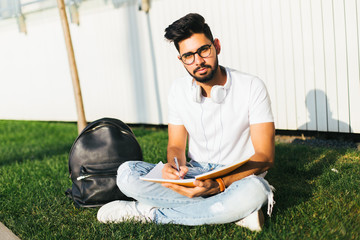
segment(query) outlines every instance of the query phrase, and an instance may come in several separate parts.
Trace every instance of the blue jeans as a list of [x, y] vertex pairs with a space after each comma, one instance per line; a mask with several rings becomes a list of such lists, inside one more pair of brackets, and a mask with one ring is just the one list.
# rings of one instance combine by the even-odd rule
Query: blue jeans
[[[142, 203], [155, 207], [153, 222], [164, 224], [169, 223], [187, 225], [218, 224], [233, 222], [241, 219], [260, 209], [268, 201], [268, 214], [270, 215], [274, 203], [273, 198], [272, 188], [264, 178], [252, 175], [232, 183], [225, 191], [216, 195], [209, 197], [203, 197], [189, 198], [162, 186], [161, 184], [140, 180], [139, 177], [147, 174], [155, 165], [141, 161], [129, 161], [121, 165], [118, 170], [117, 180], [117, 184], [121, 191], [126, 195], [133, 198]], [[192, 161], [188, 164], [189, 170], [189, 174], [194, 175], [200, 174], [217, 168], [223, 166], [218, 164], [200, 163]]]

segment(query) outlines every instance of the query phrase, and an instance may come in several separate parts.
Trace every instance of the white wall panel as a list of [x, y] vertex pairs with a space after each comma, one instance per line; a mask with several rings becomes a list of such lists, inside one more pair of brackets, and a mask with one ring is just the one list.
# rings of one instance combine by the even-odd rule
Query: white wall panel
[[349, 106], [350, 118], [349, 122], [351, 127], [351, 132], [359, 132], [360, 128], [360, 112], [359, 108], [360, 98], [360, 90], [359, 63], [359, 32], [356, 31], [359, 24], [358, 19], [357, 4], [356, 0], [344, 0], [345, 6], [345, 12], [347, 48], [348, 75], [349, 91]]
[[256, 47], [255, 34], [256, 30], [254, 25], [253, 14], [253, 1], [243, 1], [242, 9], [243, 8], [244, 9], [244, 13], [245, 21], [244, 19], [245, 28], [242, 36], [246, 39], [247, 45], [246, 43], [247, 53], [247, 68], [246, 72], [258, 73], [257, 72], [257, 59], [258, 57], [256, 53]]
[[276, 128], [280, 128], [280, 124], [278, 120], [279, 118], [279, 114], [281, 115], [280, 111], [279, 111], [277, 102], [278, 102], [277, 95], [278, 97], [276, 84], [275, 63], [275, 53], [276, 55], [275, 49], [273, 23], [272, 19], [271, 2], [266, 0], [263, 0], [263, 8], [262, 8], [264, 28], [265, 51], [266, 65], [266, 73], [267, 71], [266, 79], [268, 90], [272, 103], [272, 107], [273, 113], [275, 120], [275, 124]]
[[278, 114], [277, 115], [278, 126], [284, 126], [284, 128], [287, 128], [287, 106], [286, 97], [287, 95], [285, 83], [285, 76], [284, 71], [285, 73], [284, 50], [283, 32], [282, 23], [282, 17], [280, 5], [280, 0], [275, 0], [271, 2], [270, 8], [272, 13], [272, 20], [273, 27], [272, 29], [274, 32], [273, 36], [274, 40], [274, 52], [275, 52], [274, 56], [275, 78], [275, 86], [277, 90], [276, 95], [277, 93], [276, 101]]
[[327, 101], [327, 114], [328, 130], [332, 132], [337, 132], [339, 128], [338, 119], [339, 114], [338, 109], [337, 86], [336, 56], [335, 45], [335, 40], [334, 33], [335, 35], [334, 26], [334, 11], [332, 1], [324, 0], [322, 1], [323, 11], [324, 36], [325, 75], [326, 79], [326, 90], [325, 94]]
[[296, 102], [294, 107], [296, 110], [296, 124], [297, 128], [303, 130], [307, 130], [307, 110], [305, 102], [306, 98], [305, 83], [304, 78], [305, 80], [304, 54], [304, 50], [302, 24], [302, 18], [300, 8], [300, 1], [289, 1], [290, 7], [290, 11], [292, 26], [292, 32], [291, 30], [293, 45], [293, 55], [294, 73], [293, 80], [295, 83], [295, 90], [294, 94], [296, 98]]
[[[174, 21], [190, 12], [197, 12], [203, 15], [212, 29], [214, 36], [220, 39], [222, 50], [219, 56], [220, 64], [259, 76], [266, 83], [271, 100], [277, 129], [293, 129], [360, 133], [360, 81], [359, 77], [360, 57], [360, 0], [196, 0], [152, 0], [149, 14], [138, 11], [137, 0], [131, 0], [116, 10], [109, 0], [106, 5], [103, 0], [87, 0], [80, 5], [80, 25], [70, 25], [82, 89], [87, 120], [91, 121], [104, 116], [116, 117], [131, 123], [167, 124], [167, 93], [172, 81], [177, 77], [187, 74], [177, 56], [177, 52], [173, 45], [164, 39], [164, 29]], [[69, 122], [77, 119], [65, 46], [57, 8], [44, 11], [26, 15], [27, 35], [18, 33], [16, 21], [12, 19], [0, 20], [0, 119], [8, 119], [64, 120]]]
[[297, 124], [296, 97], [295, 82], [294, 75], [295, 77], [294, 70], [294, 48], [293, 44], [294, 42], [292, 36], [292, 22], [291, 16], [290, 1], [281, 1], [281, 5], [280, 9], [282, 18], [282, 29], [284, 56], [284, 78], [285, 94], [286, 98], [285, 101], [286, 103], [287, 127], [285, 128], [293, 130], [297, 129]]
[[321, 0], [311, 0], [311, 18], [313, 27], [314, 59], [314, 76], [315, 86], [316, 108], [317, 130], [322, 131], [328, 131], [327, 116], [327, 103], [325, 94], [319, 94], [326, 92], [325, 76], [324, 49], [323, 29], [322, 14], [322, 4]]
[[[251, 50], [249, 46], [247, 30], [247, 26], [246, 11], [244, 4], [244, 1], [238, 1], [239, 3], [238, 8], [239, 14], [238, 12], [237, 18], [239, 33], [239, 43], [240, 51], [237, 53], [241, 59], [240, 66], [238, 66], [241, 70], [246, 72], [249, 71], [250, 60], [249, 57], [249, 53]], [[226, 49], [224, 45], [223, 49]]]
[[[354, 78], [355, 79], [351, 79], [351, 90], [350, 88], [351, 96], [351, 100], [350, 111], [352, 112], [351, 119], [351, 128], [352, 132], [356, 133], [360, 133], [360, 110], [358, 106], [357, 105], [360, 101], [360, 76], [358, 79]], [[357, 9], [356, 14], [357, 12], [357, 41], [358, 65], [357, 67], [360, 72], [360, 0], [356, 0], [355, 4], [356, 4]]]
[[264, 30], [263, 17], [262, 10], [263, 0], [254, 0], [252, 9], [254, 22], [255, 35], [254, 37], [256, 48], [257, 61], [256, 62], [257, 68], [256, 75], [260, 78], [267, 84], [266, 71], [266, 58], [264, 55], [266, 51], [265, 51]]
[[307, 130], [317, 130], [316, 107], [315, 80], [314, 76], [315, 72], [314, 65], [313, 29], [312, 21], [311, 0], [302, 0], [300, 8], [302, 18], [304, 51], [304, 66], [305, 80], [304, 78], [306, 95], [305, 101], [308, 112]]
[[346, 31], [349, 31], [351, 29], [346, 29], [345, 18], [344, 1], [333, 0], [334, 8], [335, 38], [336, 60], [337, 80], [338, 98], [339, 114], [338, 118], [339, 122], [339, 132], [349, 132], [349, 98], [348, 93], [349, 89], [348, 82], [348, 73], [347, 68], [348, 64], [347, 57], [348, 52], [346, 40]]

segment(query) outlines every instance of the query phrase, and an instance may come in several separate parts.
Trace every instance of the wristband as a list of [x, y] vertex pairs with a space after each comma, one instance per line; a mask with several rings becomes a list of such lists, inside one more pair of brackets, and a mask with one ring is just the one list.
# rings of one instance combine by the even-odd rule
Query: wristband
[[218, 184], [219, 184], [220, 192], [223, 192], [225, 189], [226, 188], [224, 182], [222, 178], [219, 178], [215, 179]]

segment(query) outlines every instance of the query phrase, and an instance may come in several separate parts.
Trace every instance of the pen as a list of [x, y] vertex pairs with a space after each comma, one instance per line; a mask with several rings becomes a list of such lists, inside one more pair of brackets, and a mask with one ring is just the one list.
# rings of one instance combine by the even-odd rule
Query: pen
[[178, 162], [177, 157], [174, 157], [174, 161], [176, 165], [177, 170], [179, 174], [179, 179], [181, 179], [180, 174], [180, 170]]

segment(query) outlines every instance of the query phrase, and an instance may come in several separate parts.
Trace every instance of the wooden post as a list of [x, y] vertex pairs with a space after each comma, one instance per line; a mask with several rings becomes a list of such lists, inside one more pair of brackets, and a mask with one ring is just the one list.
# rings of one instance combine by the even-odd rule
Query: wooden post
[[77, 111], [78, 121], [77, 120], [78, 126], [78, 133], [79, 133], [87, 126], [84, 110], [81, 91], [78, 74], [72, 42], [71, 38], [70, 31], [65, 8], [64, 0], [57, 0], [58, 7], [59, 9], [62, 26], [64, 34], [67, 51], [69, 61], [72, 80], [75, 98]]

